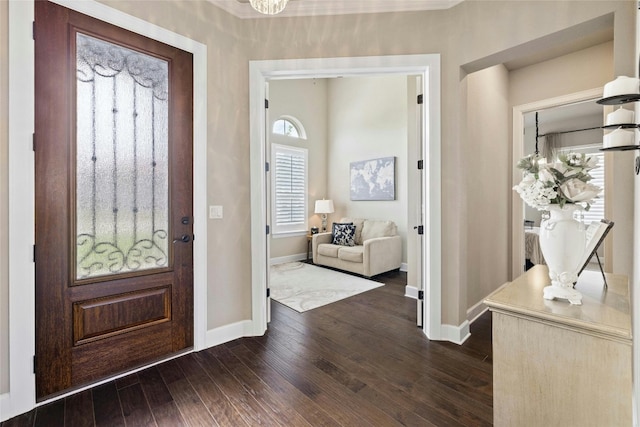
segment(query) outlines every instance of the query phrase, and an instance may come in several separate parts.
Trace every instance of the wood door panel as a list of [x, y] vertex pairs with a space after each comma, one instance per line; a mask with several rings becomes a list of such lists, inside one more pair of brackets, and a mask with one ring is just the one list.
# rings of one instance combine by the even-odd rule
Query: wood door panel
[[101, 298], [97, 298], [73, 303], [74, 322], [74, 346], [128, 332], [155, 324], [171, 320], [171, 285], [153, 289], [147, 289]]
[[174, 272], [167, 272], [169, 273], [150, 274], [143, 276], [137, 276], [119, 279], [106, 282], [99, 282], [80, 286], [74, 285], [68, 287], [67, 292], [69, 299], [74, 303], [95, 298], [101, 298], [119, 294], [124, 294], [138, 290], [151, 289], [171, 284], [174, 282], [175, 278]]
[[155, 361], [175, 351], [172, 347], [171, 337], [172, 333], [170, 322], [165, 322], [117, 336], [108, 338], [108, 345], [103, 345], [103, 340], [91, 342], [83, 345], [77, 346], [72, 349], [73, 358], [71, 379], [74, 386], [79, 386], [103, 378], [107, 375], [114, 375]]
[[[171, 355], [193, 346], [193, 247], [191, 242], [171, 241], [183, 235], [193, 236], [193, 56], [176, 48], [97, 20], [48, 1], [35, 1], [35, 197], [36, 355], [36, 400], [40, 401], [83, 385]], [[78, 197], [76, 167], [96, 162], [96, 158], [80, 157], [79, 142], [88, 139], [78, 137], [77, 106], [87, 99], [78, 88], [76, 33], [120, 46], [138, 55], [146, 55], [166, 62], [167, 70], [163, 83], [168, 89], [168, 97], [162, 98], [168, 126], [162, 155], [165, 160], [163, 188], [165, 246], [167, 261], [156, 268], [126, 271], [116, 274], [77, 279]], [[157, 193], [142, 186], [127, 194], [153, 194]], [[94, 182], [92, 190], [98, 199], [106, 190]], [[140, 163], [142, 169], [156, 168], [156, 160]], [[113, 212], [121, 211], [121, 206], [114, 203]], [[134, 205], [135, 212], [146, 207]], [[103, 105], [98, 98], [93, 105]], [[138, 117], [138, 110], [128, 117]]]

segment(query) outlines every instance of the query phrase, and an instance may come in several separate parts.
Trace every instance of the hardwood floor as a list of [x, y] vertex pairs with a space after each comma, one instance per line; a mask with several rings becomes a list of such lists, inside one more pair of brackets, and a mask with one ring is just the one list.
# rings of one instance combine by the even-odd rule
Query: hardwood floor
[[193, 353], [46, 405], [2, 423], [2, 427], [27, 426], [279, 426], [480, 426], [492, 424], [492, 386], [491, 319], [488, 311], [471, 325], [472, 336], [462, 345], [428, 341], [416, 326], [415, 301], [403, 296], [406, 273], [392, 272], [375, 277], [386, 286], [301, 314], [273, 301], [271, 324], [265, 336], [239, 339], [201, 352]]

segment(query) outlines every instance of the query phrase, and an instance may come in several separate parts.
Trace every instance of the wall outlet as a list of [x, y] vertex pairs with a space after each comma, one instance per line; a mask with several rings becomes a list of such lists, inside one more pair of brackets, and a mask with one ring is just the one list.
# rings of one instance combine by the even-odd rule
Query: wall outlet
[[209, 218], [212, 219], [222, 219], [223, 217], [223, 206], [215, 206], [211, 205], [213, 206], [209, 206]]

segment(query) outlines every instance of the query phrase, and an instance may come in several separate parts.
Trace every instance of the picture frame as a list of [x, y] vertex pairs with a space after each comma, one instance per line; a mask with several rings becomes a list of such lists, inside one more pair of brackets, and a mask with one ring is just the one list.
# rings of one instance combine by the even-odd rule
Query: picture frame
[[350, 199], [353, 201], [395, 201], [395, 156], [390, 156], [360, 161], [350, 162]]
[[603, 219], [599, 222], [595, 222], [590, 225], [587, 230], [587, 238], [588, 238], [584, 254], [586, 254], [582, 261], [581, 267], [578, 273], [579, 276], [589, 263], [593, 256], [596, 256], [604, 281], [605, 289], [607, 286], [606, 279], [603, 268], [598, 255], [597, 251], [603, 242], [609, 232], [614, 225], [613, 221]]

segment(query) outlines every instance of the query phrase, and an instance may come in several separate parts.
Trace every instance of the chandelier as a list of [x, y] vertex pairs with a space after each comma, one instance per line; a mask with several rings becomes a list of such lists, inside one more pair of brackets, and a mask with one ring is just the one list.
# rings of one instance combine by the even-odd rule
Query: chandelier
[[250, 0], [250, 3], [253, 8], [260, 13], [267, 15], [274, 15], [279, 13], [284, 9], [287, 4], [289, 0]]

